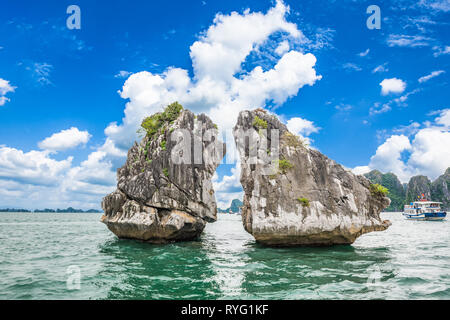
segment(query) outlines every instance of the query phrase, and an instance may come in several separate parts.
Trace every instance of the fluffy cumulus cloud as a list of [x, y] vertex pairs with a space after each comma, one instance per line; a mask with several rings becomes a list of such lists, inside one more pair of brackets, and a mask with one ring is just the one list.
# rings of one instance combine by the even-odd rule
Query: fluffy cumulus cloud
[[373, 169], [377, 169], [383, 172], [392, 172], [396, 174], [402, 182], [406, 182], [414, 175], [422, 174], [434, 179], [443, 173], [450, 165], [450, 109], [440, 110], [438, 117], [435, 118], [433, 123], [427, 123], [419, 128], [419, 124], [414, 123], [414, 131], [409, 131], [412, 135], [393, 135], [386, 139], [385, 142], [378, 147], [375, 154], [371, 158], [369, 165], [365, 166], [359, 166], [353, 169], [354, 173], [361, 174], [367, 172]]
[[[105, 143], [90, 154], [87, 160], [65, 171], [60, 188], [66, 194], [75, 194], [78, 202], [84, 199], [88, 203], [100, 202], [100, 197], [113, 189], [115, 180], [114, 169], [122, 163], [127, 150], [138, 137], [136, 133], [143, 118], [155, 112], [161, 111], [166, 105], [176, 101], [196, 113], [203, 112], [210, 116], [224, 133], [231, 130], [240, 111], [269, 105], [276, 107], [284, 103], [288, 98], [296, 95], [301, 87], [311, 85], [322, 78], [315, 71], [316, 59], [314, 55], [291, 49], [302, 47], [307, 48], [311, 41], [305, 37], [295, 24], [286, 20], [290, 8], [280, 0], [266, 12], [251, 12], [247, 10], [242, 13], [234, 12], [227, 15], [217, 13], [211, 26], [200, 35], [190, 48], [190, 57], [192, 61], [193, 77], [185, 69], [170, 67], [158, 74], [146, 71], [138, 72], [130, 75], [126, 72], [120, 72], [117, 77], [128, 77], [118, 95], [127, 100], [122, 121], [109, 124], [105, 130]], [[52, 153], [87, 143], [89, 134], [73, 130], [72, 132], [60, 132], [42, 141], [38, 146], [44, 151], [38, 151], [48, 159]], [[229, 176], [215, 177], [215, 183], [219, 205], [225, 207], [232, 198], [243, 196], [239, 181], [239, 163], [236, 163]], [[271, 67], [252, 65], [252, 54], [264, 51], [272, 50], [277, 58]], [[302, 129], [305, 134], [314, 131], [312, 125], [305, 122]], [[226, 154], [233, 153], [234, 143], [228, 143], [229, 147]]]
[[[121, 97], [129, 100], [126, 105], [125, 114], [121, 124], [113, 123], [106, 128], [105, 133], [118, 149], [126, 150], [136, 137], [136, 131], [141, 121], [146, 115], [159, 111], [166, 105], [176, 100], [195, 112], [206, 112], [222, 130], [228, 130], [232, 128], [240, 111], [249, 108], [263, 107], [269, 102], [279, 105], [285, 102], [288, 98], [297, 94], [300, 88], [306, 85], [312, 85], [321, 78], [314, 69], [316, 58], [311, 54], [288, 49], [283, 43], [288, 39], [293, 42], [304, 43], [306, 38], [295, 24], [289, 22], [285, 19], [289, 9], [282, 1], [277, 1], [276, 5], [266, 13], [245, 11], [242, 15], [234, 11], [230, 15], [217, 14], [212, 24], [189, 49], [195, 76], [190, 77], [187, 70], [172, 67], [160, 74], [155, 74], [145, 71], [133, 74], [127, 79], [120, 93]], [[284, 48], [278, 52], [285, 51], [271, 69], [265, 70], [259, 65], [250, 70], [243, 70], [242, 66], [251, 53], [262, 47], [272, 34], [277, 33], [285, 34], [279, 44]]]
[[381, 88], [381, 94], [383, 95], [387, 95], [391, 93], [397, 93], [395, 94], [401, 93], [405, 90], [406, 86], [406, 84], [403, 80], [396, 78], [392, 78], [388, 79], [384, 79], [380, 84]]
[[4, 104], [10, 100], [10, 99], [6, 97], [6, 94], [10, 93], [8, 92], [13, 92], [15, 91], [15, 87], [12, 86], [8, 80], [3, 80], [5, 79], [0, 78], [0, 106], [6, 105]]
[[107, 149], [114, 154], [114, 150], [110, 145], [106, 144], [99, 150], [91, 153], [86, 160], [77, 165], [73, 163], [74, 158], [70, 156], [65, 159], [55, 160], [56, 153], [88, 142], [90, 136], [87, 131], [81, 131], [76, 128], [72, 128], [54, 134], [38, 143], [41, 150], [32, 150], [27, 152], [6, 146], [0, 146], [0, 182], [3, 189], [0, 193], [0, 197], [3, 206], [17, 207], [19, 198], [21, 207], [36, 208], [51, 207], [51, 208], [71, 206], [84, 209], [93, 208], [99, 208], [99, 201], [103, 195], [113, 190], [115, 179], [112, 162], [105, 159]]
[[26, 184], [51, 186], [52, 185], [57, 185], [60, 180], [69, 169], [70, 169], [73, 158], [69, 156], [67, 159], [59, 161], [49, 158], [49, 151], [34, 151], [24, 152], [21, 150], [4, 146], [0, 148], [0, 179], [11, 180]]
[[289, 130], [290, 131], [295, 134], [300, 136], [307, 144], [311, 144], [311, 140], [308, 136], [312, 134], [313, 133], [317, 133], [320, 129], [319, 127], [315, 126], [313, 122], [299, 117], [293, 117], [288, 120], [286, 124]]
[[85, 145], [89, 140], [91, 136], [88, 131], [80, 131], [77, 127], [72, 127], [72, 128], [58, 132], [38, 143], [39, 148], [44, 150], [55, 151], [62, 151], [76, 147], [80, 145]]
[[78, 166], [74, 166], [72, 156], [62, 160], [53, 159], [50, 151], [38, 151], [34, 150], [27, 152], [13, 148], [0, 146], [0, 183], [2, 187], [0, 197], [3, 206], [33, 208], [64, 208], [68, 206], [85, 209], [100, 207], [100, 201], [102, 197], [114, 189], [115, 177], [111, 162], [105, 161], [104, 157], [105, 153], [100, 152], [94, 152]]

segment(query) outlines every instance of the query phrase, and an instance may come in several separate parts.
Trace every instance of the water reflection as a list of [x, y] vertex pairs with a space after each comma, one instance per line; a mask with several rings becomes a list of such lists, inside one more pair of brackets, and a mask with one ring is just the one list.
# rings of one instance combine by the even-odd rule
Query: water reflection
[[213, 281], [219, 286], [221, 298], [234, 299], [242, 298], [244, 294], [242, 284], [244, 277], [244, 272], [249, 266], [246, 256], [247, 248], [254, 243], [253, 238], [244, 231], [239, 216], [221, 215], [219, 222], [208, 226], [202, 239], [203, 248], [210, 259], [214, 273]]
[[[359, 238], [352, 246], [342, 246], [306, 248], [268, 248], [256, 244], [252, 236], [244, 231], [239, 216], [220, 216], [218, 223], [209, 224], [199, 241], [161, 245], [114, 239], [101, 244], [99, 250], [104, 262], [104, 270], [99, 273], [96, 282], [99, 288], [109, 287], [105, 298], [112, 299], [353, 299], [402, 299], [423, 297], [424, 293], [432, 297], [449, 297], [449, 273], [442, 272], [449, 261], [448, 246], [442, 244], [442, 239], [432, 233], [423, 236], [417, 228], [431, 228], [406, 224], [402, 221], [396, 221], [389, 231], [369, 234]], [[414, 248], [404, 233], [413, 230], [421, 234], [415, 240], [421, 242], [423, 246]], [[440, 256], [442, 260], [432, 261]]]
[[117, 239], [101, 246], [100, 251], [103, 255], [108, 255], [112, 260], [105, 265], [105, 270], [99, 275], [104, 281], [97, 285], [102, 286], [109, 283], [110, 288], [106, 298], [111, 299], [184, 299], [217, 298], [218, 287], [213, 280], [214, 273], [211, 267], [212, 264], [202, 247], [202, 243], [198, 241], [194, 242], [178, 243], [163, 245], [156, 245], [129, 240], [121, 240]]

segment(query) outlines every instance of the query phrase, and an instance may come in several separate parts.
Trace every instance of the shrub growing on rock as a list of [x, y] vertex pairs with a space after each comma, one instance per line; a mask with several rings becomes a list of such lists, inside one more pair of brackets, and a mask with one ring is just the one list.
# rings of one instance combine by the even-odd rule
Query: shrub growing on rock
[[268, 125], [267, 121], [264, 120], [257, 116], [255, 116], [255, 117], [252, 124], [253, 124], [253, 126], [260, 130], [263, 129], [267, 129]]
[[183, 108], [178, 102], [174, 102], [166, 107], [164, 111], [145, 118], [142, 122], [140, 132], [143, 130], [146, 135], [150, 138], [154, 136], [158, 131], [166, 125], [171, 123], [177, 119], [179, 115]]
[[377, 196], [383, 197], [387, 195], [388, 195], [389, 192], [387, 188], [379, 184], [371, 184], [370, 187], [370, 191], [372, 195]]
[[310, 205], [310, 203], [308, 199], [304, 197], [300, 197], [302, 198], [297, 198], [297, 200], [301, 203], [303, 207], [309, 207]]

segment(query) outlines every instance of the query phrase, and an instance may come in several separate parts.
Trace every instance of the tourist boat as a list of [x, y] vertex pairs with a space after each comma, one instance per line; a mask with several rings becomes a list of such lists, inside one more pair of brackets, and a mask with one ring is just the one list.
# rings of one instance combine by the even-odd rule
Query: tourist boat
[[409, 220], [418, 220], [422, 221], [427, 220], [438, 221], [443, 220], [446, 216], [446, 212], [442, 211], [440, 205], [443, 203], [439, 202], [429, 201], [423, 197], [418, 201], [409, 203], [411, 205], [405, 205], [403, 215]]

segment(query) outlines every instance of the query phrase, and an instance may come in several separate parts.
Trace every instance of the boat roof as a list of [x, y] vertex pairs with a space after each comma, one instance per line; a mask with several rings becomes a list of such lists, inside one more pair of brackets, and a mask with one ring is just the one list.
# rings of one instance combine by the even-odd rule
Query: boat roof
[[414, 203], [429, 204], [442, 204], [442, 202], [428, 201], [415, 201]]

